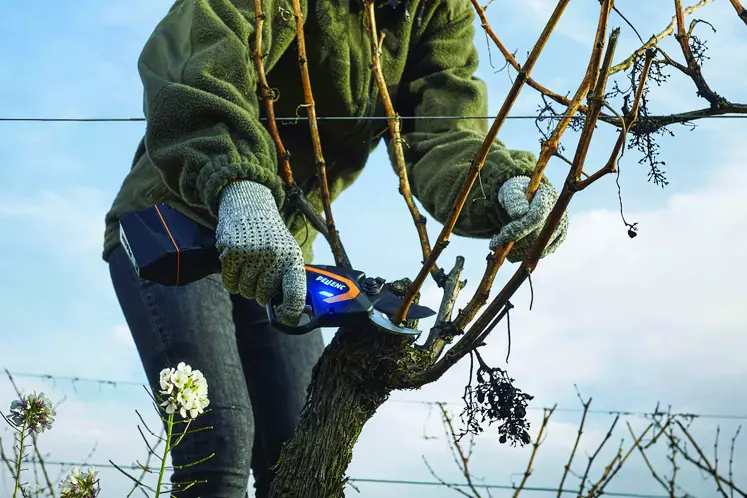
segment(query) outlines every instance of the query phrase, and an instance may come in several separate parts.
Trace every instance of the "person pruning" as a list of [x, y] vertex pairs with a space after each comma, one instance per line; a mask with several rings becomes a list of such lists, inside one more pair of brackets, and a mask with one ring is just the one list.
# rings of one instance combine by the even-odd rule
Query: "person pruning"
[[[183, 361], [202, 371], [211, 386], [211, 410], [194, 421], [192, 428], [214, 427], [186, 436], [173, 451], [173, 482], [204, 481], [180, 492], [179, 496], [245, 497], [251, 468], [257, 497], [267, 497], [282, 443], [291, 436], [304, 403], [311, 372], [324, 347], [320, 330], [301, 336], [287, 336], [272, 329], [263, 306], [274, 293], [283, 293], [277, 317], [294, 326], [300, 319], [306, 292], [304, 264], [313, 261], [312, 244], [317, 234], [300, 213], [286, 202], [275, 145], [261, 118], [257, 74], [251, 58], [255, 21], [254, 0], [178, 0], [156, 26], [139, 56], [138, 69], [143, 85], [146, 128], [131, 166], [105, 218], [104, 259], [109, 265], [112, 283], [151, 386], [157, 390], [161, 368]], [[386, 35], [382, 48], [383, 71], [398, 113], [408, 117], [487, 115], [487, 87], [475, 74], [479, 59], [474, 45], [473, 8], [467, 0], [430, 0], [411, 4], [377, 0], [377, 24]], [[354, 183], [386, 129], [386, 122], [367, 118], [384, 115], [370, 67], [371, 56], [361, 0], [302, 0], [309, 71], [317, 109], [322, 116], [346, 116], [352, 120], [320, 120], [319, 126], [332, 201]], [[453, 232], [461, 236], [490, 239], [491, 249], [501, 242], [515, 242], [508, 261], [520, 261], [539, 233], [558, 193], [545, 178], [530, 204], [525, 194], [536, 159], [531, 152], [510, 149], [496, 139], [481, 172], [482, 189], [473, 189]], [[223, 272], [182, 287], [164, 287], [136, 276], [118, 237], [118, 220], [123, 214], [162, 202], [215, 231]], [[402, 132], [407, 170], [413, 194], [436, 221], [444, 222], [474, 156], [488, 131], [485, 121], [471, 119], [416, 119], [403, 121]], [[264, 62], [269, 81], [277, 89], [276, 115], [294, 117], [304, 100], [297, 58], [295, 22], [285, 0], [261, 0], [266, 17], [263, 34]], [[309, 201], [321, 212], [322, 206], [311, 140], [306, 126], [280, 126], [281, 139], [292, 155], [293, 176]], [[542, 256], [552, 253], [565, 239], [568, 222], [566, 214]], [[211, 459], [189, 466], [214, 452]]]

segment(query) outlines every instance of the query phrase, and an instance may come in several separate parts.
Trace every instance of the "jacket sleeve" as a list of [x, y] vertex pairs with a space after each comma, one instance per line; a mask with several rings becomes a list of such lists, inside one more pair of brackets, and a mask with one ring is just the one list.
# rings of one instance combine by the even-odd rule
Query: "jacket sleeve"
[[[414, 35], [405, 73], [397, 91], [395, 108], [402, 116], [487, 116], [487, 88], [483, 81], [474, 76], [478, 63], [478, 54], [474, 45], [473, 10], [469, 0], [441, 0], [429, 3], [435, 4], [430, 12], [426, 11], [422, 31]], [[488, 132], [488, 121], [475, 119], [418, 119], [402, 121], [403, 148], [412, 191], [428, 213], [441, 223], [445, 222], [474, 158]], [[510, 218], [496, 201], [497, 191], [507, 179], [520, 175], [531, 175], [536, 163], [536, 157], [530, 152], [509, 149], [496, 139], [489, 153], [479, 176], [474, 183], [454, 230], [459, 235], [482, 238], [493, 237]], [[389, 143], [390, 158], [395, 159]]]
[[248, 44], [254, 37], [252, 0], [183, 0], [177, 2], [157, 26], [145, 45], [138, 62], [139, 73], [144, 87], [144, 111], [147, 121], [145, 145], [150, 161], [160, 172], [166, 185], [190, 204], [203, 206], [216, 216], [220, 189], [231, 181], [239, 179], [252, 180], [270, 188], [279, 206], [283, 203], [283, 183], [277, 172], [276, 150], [270, 136], [259, 120], [259, 99], [257, 95], [257, 79]]

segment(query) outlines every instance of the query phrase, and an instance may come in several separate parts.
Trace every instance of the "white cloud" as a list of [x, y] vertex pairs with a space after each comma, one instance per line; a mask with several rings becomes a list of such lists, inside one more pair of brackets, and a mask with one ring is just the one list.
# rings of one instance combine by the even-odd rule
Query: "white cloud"
[[[739, 259], [747, 249], [747, 235], [740, 229], [747, 214], [747, 201], [742, 192], [747, 176], [741, 164], [742, 150], [736, 150], [729, 165], [713, 172], [710, 183], [697, 191], [673, 194], [662, 208], [645, 212], [627, 212], [625, 218], [639, 222], [639, 237], [629, 240], [617, 211], [601, 209], [579, 213], [571, 219], [568, 239], [558, 252], [541, 262], [533, 277], [534, 311], [528, 312], [529, 289], [526, 283], [512, 300], [516, 307], [512, 312], [512, 358], [508, 369], [517, 378], [557, 397], [558, 390], [566, 391], [574, 383], [599, 385], [623, 379], [642, 381], [651, 377], [652, 370], [672, 384], [659, 384], [652, 378], [651, 392], [663, 397], [672, 389], [683, 389], [696, 380], [713, 382], [747, 377], [747, 368], [741, 359], [747, 340], [743, 334], [747, 321], [747, 313], [742, 305], [747, 298], [743, 283], [747, 277], [747, 268]], [[485, 354], [497, 360], [505, 358], [505, 322], [494, 333]], [[479, 268], [470, 268], [468, 286], [460, 297], [459, 306], [463, 306], [479, 280]], [[459, 392], [456, 385], [427, 386], [431, 398], [450, 392], [449, 400]], [[422, 301], [436, 308], [440, 294], [433, 286], [427, 289]], [[498, 280], [512, 274], [517, 266], [505, 265]], [[551, 377], [540, 372], [553, 371]], [[493, 294], [501, 288], [497, 282]], [[620, 368], [635, 364], [638, 368]], [[687, 365], [698, 365], [697, 371]]]
[[[535, 292], [534, 311], [528, 312], [529, 290], [526, 284], [512, 301], [512, 361], [505, 367], [505, 322], [493, 333], [482, 355], [494, 366], [506, 368], [518, 387], [535, 396], [533, 408], [557, 403], [566, 408], [579, 407], [572, 385], [577, 384], [583, 395], [595, 398], [592, 408], [651, 411], [658, 401], [678, 412], [743, 414], [747, 409], [746, 401], [733, 395], [747, 378], [742, 352], [747, 348], [747, 313], [742, 305], [747, 299], [747, 267], [739, 259], [747, 250], [747, 236], [741, 228], [747, 215], [747, 201], [742, 192], [747, 176], [742, 164], [743, 148], [734, 150], [729, 158], [715, 157], [714, 161], [726, 165], [711, 172], [709, 182], [696, 190], [673, 193], [659, 209], [626, 213], [627, 219], [639, 222], [639, 237], [629, 240], [617, 211], [600, 209], [581, 212], [572, 217], [568, 239], [557, 253], [541, 262], [533, 278]], [[422, 406], [387, 404], [369, 425], [356, 450], [355, 469], [376, 469], [376, 474], [428, 480], [427, 469], [414, 463], [424, 453], [449, 476], [456, 478], [444, 441], [442, 451], [418, 440], [427, 411]], [[575, 435], [577, 415], [558, 415], [551, 427], [551, 436], [542, 451], [534, 480], [556, 484]], [[475, 460], [474, 473], [504, 483], [511, 472], [522, 472], [528, 449], [509, 450], [496, 444], [490, 427], [480, 442], [481, 456]], [[465, 359], [436, 383], [414, 392], [396, 393], [394, 399], [457, 400], [457, 414], [470, 360]], [[654, 483], [640, 461], [633, 460], [630, 470], [622, 473], [617, 490], [646, 485], [641, 491], [652, 491]], [[591, 415], [577, 461], [585, 462], [583, 453], [602, 439], [611, 420]], [[388, 442], [379, 435], [391, 433], [411, 474], [396, 468], [399, 463], [377, 460]], [[470, 257], [465, 275], [470, 280], [457, 305], [463, 306], [479, 280], [481, 270], [478, 257]], [[713, 426], [720, 422], [724, 435], [736, 428], [727, 421], [702, 420], [695, 434], [712, 445]], [[478, 254], [479, 241], [455, 240], [457, 254]], [[437, 288], [427, 286], [421, 302], [436, 309], [441, 295]], [[508, 264], [497, 279], [502, 282], [517, 268]], [[612, 449], [627, 432], [623, 423], [617, 429], [624, 431], [610, 442]], [[489, 475], [491, 462], [501, 462], [500, 472]], [[533, 435], [538, 427], [537, 412], [533, 412]], [[656, 454], [658, 465], [666, 464], [663, 454]], [[443, 264], [452, 263], [445, 255]]]

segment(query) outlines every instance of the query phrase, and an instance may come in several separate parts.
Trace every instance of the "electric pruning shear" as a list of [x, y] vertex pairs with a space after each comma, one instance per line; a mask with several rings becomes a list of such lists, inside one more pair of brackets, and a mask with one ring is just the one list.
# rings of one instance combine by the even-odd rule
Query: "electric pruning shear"
[[[215, 235], [211, 230], [197, 223], [166, 204], [158, 204], [125, 214], [120, 219], [120, 240], [136, 272], [142, 278], [165, 286], [183, 286], [221, 271], [221, 264], [215, 244]], [[367, 277], [364, 272], [336, 266], [305, 265], [307, 290], [304, 314], [309, 318], [306, 323], [290, 326], [279, 321], [274, 308], [282, 301], [282, 294], [275, 295], [266, 305], [269, 320], [276, 329], [286, 334], [301, 335], [320, 327], [352, 327], [370, 321], [386, 332], [417, 338], [422, 331], [393, 324], [391, 320], [403, 299], [395, 294], [390, 283], [379, 277]], [[435, 311], [422, 305], [412, 304], [404, 320], [422, 319], [434, 315]]]

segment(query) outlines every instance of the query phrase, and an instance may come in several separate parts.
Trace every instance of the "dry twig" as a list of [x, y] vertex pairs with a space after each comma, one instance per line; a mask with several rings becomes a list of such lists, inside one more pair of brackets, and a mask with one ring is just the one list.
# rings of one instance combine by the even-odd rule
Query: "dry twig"
[[723, 478], [718, 472], [705, 455], [700, 446], [692, 436], [686, 427], [677, 419], [675, 423], [683, 434], [685, 435], [696, 451], [699, 457], [697, 461], [681, 448], [675, 438], [671, 438], [673, 446], [678, 449], [684, 458], [704, 470], [713, 477], [716, 483], [719, 493], [725, 498], [729, 496], [721, 484], [724, 482], [742, 496], [746, 495], [730, 481]]
[[475, 445], [474, 438], [470, 438], [469, 445], [469, 449], [465, 451], [458, 435], [455, 430], [452, 418], [446, 409], [444, 403], [437, 403], [439, 408], [444, 429], [448, 437], [449, 448], [455, 463], [466, 480], [468, 488], [473, 494], [471, 495], [460, 489], [448, 483], [438, 476], [423, 455], [423, 458], [431, 474], [444, 485], [456, 491], [465, 496], [472, 498], [481, 498], [480, 494], [473, 483], [473, 477], [469, 468], [469, 462]]
[[431, 330], [424, 344], [417, 349], [429, 351], [431, 357], [431, 361], [435, 361], [441, 354], [446, 344], [445, 338], [449, 334], [444, 330], [450, 327], [453, 309], [460, 291], [464, 288], [467, 282], [466, 280], [461, 280], [461, 276], [464, 266], [465, 261], [463, 256], [457, 256], [455, 264], [443, 283], [443, 298], [436, 317], [436, 324]]
[[622, 442], [618, 451], [612, 460], [605, 468], [600, 478], [590, 489], [586, 496], [589, 498], [595, 498], [603, 495], [606, 487], [624, 465], [630, 455], [640, 443], [640, 441], [655, 424], [649, 424], [639, 438], [634, 441], [629, 451], [623, 452]]
[[318, 181], [322, 196], [322, 200], [331, 249], [337, 265], [350, 268], [350, 264], [343, 252], [343, 248], [332, 215], [330, 194], [326, 171], [326, 163], [323, 155], [316, 114], [316, 109], [311, 86], [306, 49], [303, 14], [299, 0], [293, 0], [293, 8], [296, 24], [298, 48], [298, 62], [301, 74], [304, 98], [304, 103], [301, 107], [305, 108], [309, 118], [308, 122], [310, 129], [316, 164]]
[[[676, 24], [676, 14], [672, 19], [670, 25], [652, 37], [623, 61], [613, 66], [610, 71], [610, 75], [629, 69], [637, 58], [643, 56], [648, 49], [654, 47], [662, 40], [674, 32]], [[505, 46], [498, 37], [488, 22], [484, 8], [480, 6], [478, 0], [471, 1], [481, 21], [481, 25], [487, 35], [493, 42], [499, 50], [506, 61], [514, 70], [521, 71], [521, 66], [514, 56]], [[557, 93], [544, 86], [528, 76], [526, 84], [542, 94], [561, 105], [570, 106], [572, 100]], [[689, 115], [673, 115], [666, 120], [666, 124], [686, 122], [711, 115], [706, 109]], [[690, 15], [696, 10], [713, 1], [714, 0], [700, 0], [699, 2], [688, 7], [682, 11], [685, 16]], [[623, 125], [614, 115], [600, 115], [600, 120], [618, 126]], [[726, 111], [742, 113], [747, 111], [738, 105]], [[578, 111], [584, 113], [588, 112], [588, 107], [580, 104]], [[738, 3], [739, 0], [731, 0]]]
[[[527, 198], [530, 202], [536, 193], [549, 161], [558, 151], [560, 140], [570, 124], [573, 116], [579, 109], [590, 88], [592, 79], [592, 64], [590, 63], [584, 78], [574, 96], [569, 102], [563, 118], [559, 120], [549, 139], [543, 142], [540, 153], [527, 190]], [[486, 269], [475, 293], [467, 305], [459, 314], [455, 322], [455, 329], [461, 330], [472, 321], [489, 297], [489, 293], [496, 275], [503, 264], [514, 244], [510, 243], [499, 247], [488, 255]]]
[[[732, 482], [734, 481], [733, 474], [733, 470], [734, 456], [736, 441], [739, 435], [741, 430], [741, 426], [739, 426], [731, 440], [730, 448], [729, 465], [729, 481]], [[734, 492], [734, 488], [735, 487], [731, 486], [730, 493], [730, 498], [733, 498]]]
[[[435, 363], [423, 371], [400, 377], [399, 381], [403, 387], [421, 386], [436, 380], [448, 369], [477, 345], [482, 343], [494, 325], [494, 319], [506, 306], [512, 296], [538, 264], [541, 253], [561, 219], [575, 191], [574, 186], [578, 180], [587, 148], [590, 141], [603, 100], [604, 90], [619, 30], [613, 32], [599, 76], [593, 69], [599, 67], [604, 44], [603, 39], [610, 11], [613, 4], [612, 0], [604, 0], [600, 12], [597, 39], [587, 71], [586, 81], [581, 86], [588, 85], [590, 81], [594, 81], [595, 95], [591, 103], [591, 116], [585, 122], [573, 167], [569, 173], [563, 189], [536, 242], [519, 269], [460, 340]], [[536, 169], [543, 169], [543, 164], [538, 161], [529, 189], [537, 187], [541, 173]], [[507, 255], [513, 244], [506, 244], [494, 252]]]
[[[656, 47], [659, 42], [674, 32], [677, 24], [677, 15], [673, 15], [670, 24], [658, 34], [653, 36], [639, 48], [623, 61], [613, 66], [610, 71], [611, 75], [628, 69], [632, 66], [634, 61], [645, 54], [650, 49]], [[714, 0], [700, 0], [699, 2], [684, 9], [683, 16], [688, 16], [696, 10]]]
[[747, 23], [747, 9], [745, 9], [742, 5], [740, 1], [741, 0], [730, 0], [738, 15], [744, 22], [746, 25]]
[[638, 449], [648, 468], [654, 478], [664, 489], [668, 491], [669, 487], [667, 483], [658, 475], [645, 452], [644, 447], [640, 443], [640, 439], [635, 434], [629, 422], [626, 422], [629, 432], [631, 436], [636, 443], [635, 445]]
[[699, 65], [695, 58], [690, 45], [690, 41], [691, 35], [685, 31], [685, 27], [684, 14], [680, 0], [674, 0], [676, 14], [677, 28], [677, 33], [675, 36], [679, 43], [687, 64], [687, 70], [681, 68], [686, 74], [690, 76], [697, 88], [699, 95], [708, 100], [712, 107], [717, 108], [729, 102], [714, 92], [706, 82], [703, 76]]
[[593, 398], [589, 398], [585, 403], [578, 394], [583, 406], [583, 411], [581, 420], [575, 441], [568, 462], [564, 467], [564, 471], [558, 489], [557, 497], [560, 498], [563, 490], [565, 482], [571, 469], [571, 466], [577, 450], [580, 441], [582, 437], [584, 427], [590, 404]]
[[557, 407], [557, 404], [550, 409], [544, 409], [543, 421], [537, 436], [536, 440], [532, 443], [533, 449], [521, 482], [514, 493], [513, 498], [517, 498], [526, 485], [527, 482], [533, 470], [533, 463], [536, 457], [537, 452], [544, 439], [543, 438], [547, 429], [549, 420], [553, 413]]
[[[257, 72], [259, 82], [258, 87], [259, 98], [263, 102], [267, 119], [268, 131], [274, 141], [280, 165], [280, 172], [286, 187], [288, 202], [300, 210], [312, 226], [327, 240], [331, 247], [335, 247], [335, 240], [333, 236], [336, 232], [331, 233], [327, 224], [307, 199], [299, 186], [295, 183], [290, 162], [291, 154], [285, 147], [280, 136], [275, 115], [274, 104], [280, 97], [276, 89], [271, 88], [268, 82], [264, 65], [263, 43], [262, 32], [266, 16], [262, 8], [261, 0], [254, 0], [256, 21], [255, 38], [255, 45], [252, 56]], [[350, 268], [350, 262], [338, 236], [337, 241], [339, 256], [343, 266]]]
[[[418, 234], [424, 261], [431, 255], [431, 247], [426, 228], [426, 217], [420, 213], [414, 202], [407, 172], [403, 148], [404, 140], [401, 136], [401, 121], [394, 108], [381, 65], [381, 48], [385, 35], [383, 31], [379, 36], [376, 24], [374, 1], [364, 0], [368, 33], [371, 47], [372, 59], [371, 66], [386, 114], [389, 118], [387, 122], [395, 160], [395, 166], [399, 179], [399, 192], [403, 197], [414, 222]], [[441, 286], [445, 277], [443, 270], [434, 264], [430, 270], [431, 276]]]
[[255, 31], [255, 45], [252, 55], [255, 65], [259, 82], [258, 87], [258, 91], [260, 99], [264, 104], [269, 132], [275, 143], [278, 154], [278, 158], [281, 162], [280, 167], [281, 175], [286, 185], [290, 186], [294, 184], [294, 179], [290, 163], [290, 154], [286, 149], [280, 137], [275, 117], [274, 104], [279, 97], [277, 90], [271, 88], [268, 83], [264, 64], [263, 43], [262, 33], [266, 16], [262, 9], [262, 4], [261, 0], [254, 0], [256, 24]]
[[[512, 53], [509, 51], [498, 37], [490, 25], [487, 19], [485, 9], [479, 4], [478, 0], [471, 0], [477, 14], [481, 22], [481, 26], [487, 35], [493, 42], [499, 50], [507, 63], [520, 74], [522, 70], [521, 66]], [[556, 93], [534, 80], [531, 76], [526, 75], [526, 84], [542, 94], [563, 105], [570, 106], [570, 101], [568, 98]], [[584, 112], [586, 108], [582, 106]]]
[[580, 480], [580, 484], [578, 494], [582, 496], [594, 462], [604, 447], [611, 437], [620, 418], [620, 414], [617, 414], [605, 436], [595, 451], [591, 456], [588, 456], [588, 460], [586, 468], [583, 475]]
[[394, 324], [400, 324], [406, 315], [416, 295], [419, 291], [427, 275], [446, 246], [450, 235], [462, 210], [471, 189], [499, 132], [525, 83], [563, 12], [570, 0], [560, 0], [557, 5], [538, 40], [510, 90], [467, 174], [436, 243], [431, 253], [424, 263], [422, 269], [407, 290], [402, 304], [393, 318]]
[[[631, 454], [637, 450], [653, 478], [666, 492], [672, 498], [679, 496], [677, 491], [684, 492], [676, 482], [681, 469], [676, 459], [681, 458], [690, 463], [720, 484], [721, 496], [728, 490], [730, 496], [738, 495], [743, 498], [747, 496], [734, 482], [732, 471], [735, 441], [741, 430], [737, 430], [732, 440], [728, 479], [718, 473], [717, 464], [709, 462], [688, 429], [677, 419], [689, 416], [660, 412], [656, 409], [654, 413], [654, 421], [648, 424], [640, 435], [637, 435], [629, 421], [625, 422], [633, 444], [625, 451], [623, 441], [609, 463], [601, 470], [601, 474], [590, 487], [588, 492], [585, 488], [590, 476], [593, 463], [605, 445], [611, 438], [621, 415], [617, 414], [603, 439], [589, 458], [584, 475], [572, 474], [581, 481], [579, 488], [573, 495], [585, 498], [600, 498], [606, 494], [605, 489], [627, 463]], [[459, 443], [461, 436], [457, 436], [450, 418], [443, 405], [439, 403], [444, 423], [444, 431], [448, 438], [455, 463], [471, 488], [472, 494], [456, 489], [460, 494], [474, 498], [480, 498], [477, 489], [481, 485], [474, 485], [474, 477], [470, 473], [468, 464], [473, 448], [471, 441], [469, 453], [463, 450]], [[519, 486], [514, 486], [514, 498], [526, 489], [541, 443], [546, 439], [549, 426], [549, 419], [556, 407], [544, 411], [543, 422], [532, 445], [530, 459]], [[581, 399], [583, 413], [578, 428], [577, 436], [568, 462], [563, 468], [563, 478], [557, 489], [558, 497], [568, 492], [562, 485], [571, 473], [571, 464], [579, 446], [591, 400], [585, 401]], [[669, 449], [665, 459], [672, 465], [673, 473], [666, 478], [656, 470], [657, 464], [652, 461], [647, 451], [660, 441], [664, 441]], [[675, 433], [675, 429], [679, 429], [687, 437], [689, 442], [695, 449], [697, 456], [691, 456], [683, 446]], [[438, 480], [448, 486], [433, 470], [426, 460], [427, 466]], [[644, 438], [653, 431], [650, 439], [644, 444]]]

